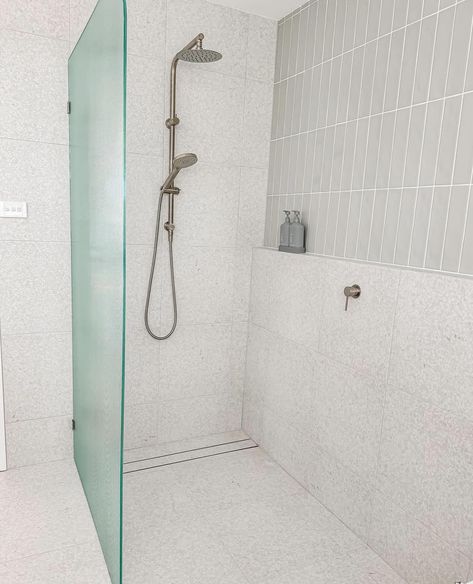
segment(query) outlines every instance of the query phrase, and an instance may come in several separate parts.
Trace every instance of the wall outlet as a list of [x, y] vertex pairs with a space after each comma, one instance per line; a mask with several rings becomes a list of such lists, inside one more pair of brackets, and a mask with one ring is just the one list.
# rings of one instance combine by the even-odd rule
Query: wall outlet
[[27, 218], [28, 215], [27, 204], [26, 202], [0, 201], [0, 217], [5, 218]]

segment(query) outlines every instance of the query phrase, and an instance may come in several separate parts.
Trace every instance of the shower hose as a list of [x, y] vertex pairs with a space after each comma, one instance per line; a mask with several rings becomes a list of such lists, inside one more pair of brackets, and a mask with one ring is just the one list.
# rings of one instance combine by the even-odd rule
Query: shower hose
[[161, 215], [164, 193], [162, 190], [160, 193], [157, 212], [154, 243], [152, 260], [149, 278], [145, 310], [145, 317], [144, 317], [146, 329], [150, 336], [157, 340], [164, 340], [170, 337], [176, 329], [177, 321], [177, 302], [174, 271], [173, 248], [173, 235], [171, 231], [168, 235], [169, 257], [171, 284], [174, 316], [172, 326], [169, 332], [163, 336], [159, 336], [152, 331], [149, 322], [149, 312], [151, 295], [153, 286], [153, 282], [156, 264], [159, 239], [160, 224], [161, 220]]

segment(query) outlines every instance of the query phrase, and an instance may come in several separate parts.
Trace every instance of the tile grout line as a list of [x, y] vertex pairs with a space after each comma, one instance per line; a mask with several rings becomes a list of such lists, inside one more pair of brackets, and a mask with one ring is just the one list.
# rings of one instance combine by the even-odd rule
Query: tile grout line
[[[414, 99], [415, 83], [417, 77], [420, 45], [422, 30], [422, 23], [419, 24], [417, 43], [416, 46], [416, 57], [413, 77], [412, 82], [412, 89], [409, 102], [412, 103]], [[411, 132], [412, 122], [412, 117], [414, 108], [409, 109], [409, 120], [408, 125], [406, 150], [404, 159], [402, 184], [405, 184], [409, 150]], [[412, 217], [412, 224], [410, 230], [407, 263], [410, 262], [412, 241], [415, 223], [415, 219], [417, 206], [418, 188], [415, 193], [415, 199]], [[422, 13], [424, 12], [425, 0], [422, 0]], [[408, 10], [409, 12], [410, 2], [413, 0], [408, 0]], [[398, 239], [396, 241], [396, 248], [395, 255], [397, 251]]]
[[[427, 123], [430, 103], [425, 104], [425, 109], [423, 125], [422, 138], [420, 150], [420, 159], [417, 177], [417, 185], [420, 181], [422, 166], [422, 159], [424, 152]], [[428, 84], [426, 90], [426, 97], [429, 98], [433, 72], [435, 48], [438, 29], [438, 15], [436, 15], [434, 35], [433, 39], [430, 63]], [[419, 185], [417, 188], [412, 230], [410, 238], [408, 263], [410, 264], [411, 260], [412, 242], [414, 234], [415, 222], [418, 200], [418, 193], [421, 187]], [[427, 228], [424, 253], [427, 247], [427, 240], [428, 230]], [[431, 203], [433, 199], [434, 187], [432, 187], [432, 194]], [[420, 36], [422, 36], [423, 27], [421, 27]], [[414, 81], [414, 93], [415, 91], [415, 79]], [[423, 4], [425, 7], [425, 0], [423, 0]], [[423, 22], [424, 25], [425, 20]]]
[[[384, 79], [383, 99], [384, 106], [379, 113], [373, 111], [375, 72], [372, 78], [368, 80], [370, 85], [370, 112], [365, 115], [360, 115], [361, 99], [363, 92], [363, 81], [360, 82], [360, 91], [353, 95], [358, 102], [358, 115], [354, 118], [356, 126], [355, 139], [355, 156], [356, 154], [356, 144], [360, 130], [360, 120], [364, 119], [368, 120], [367, 140], [364, 146], [365, 153], [363, 161], [364, 165], [362, 185], [356, 189], [356, 198], [360, 199], [355, 218], [353, 213], [354, 209], [353, 204], [355, 193], [353, 179], [348, 189], [344, 183], [343, 173], [347, 158], [347, 142], [350, 132], [350, 124], [353, 122], [348, 115], [342, 118], [341, 113], [345, 108], [340, 109], [340, 89], [342, 82], [346, 75], [343, 70], [349, 64], [340, 59], [337, 68], [331, 68], [331, 74], [324, 73], [323, 64], [334, 60], [326, 57], [331, 54], [327, 47], [333, 47], [333, 52], [338, 54], [337, 48], [339, 43], [334, 44], [338, 35], [343, 34], [343, 48], [347, 47], [349, 41], [345, 31], [337, 31], [337, 25], [346, 28], [347, 9], [345, 6], [345, 15], [338, 7], [334, 8], [335, 12], [335, 27], [333, 36], [326, 45], [324, 55], [320, 65], [310, 67], [310, 59], [305, 58], [306, 74], [301, 77], [302, 58], [300, 53], [303, 49], [305, 40], [311, 45], [312, 41], [309, 35], [306, 39], [299, 39], [297, 65], [292, 76], [299, 79], [296, 88], [302, 83], [303, 93], [307, 92], [310, 82], [310, 71], [319, 71], [318, 78], [313, 79], [320, 89], [322, 86], [327, 94], [323, 99], [328, 99], [327, 109], [319, 105], [318, 123], [314, 127], [309, 120], [311, 130], [306, 128], [308, 123], [303, 111], [291, 125], [286, 124], [287, 129], [292, 128], [292, 132], [286, 132], [285, 136], [278, 135], [272, 137], [272, 143], [284, 142], [284, 148], [282, 155], [283, 161], [287, 155], [286, 152], [290, 152], [291, 157], [296, 159], [305, 158], [302, 164], [304, 168], [302, 186], [296, 185], [292, 193], [283, 191], [292, 191], [292, 187], [284, 188], [285, 179], [277, 192], [268, 193], [268, 197], [277, 197], [281, 205], [283, 200], [302, 200], [307, 220], [311, 225], [307, 249], [323, 256], [332, 256], [336, 245], [340, 246], [340, 233], [343, 211], [343, 221], [348, 220], [353, 227], [354, 218], [358, 224], [355, 252], [348, 254], [347, 246], [349, 233], [351, 228], [347, 224], [345, 234], [345, 248], [344, 257], [352, 256], [369, 261], [380, 260], [380, 263], [399, 265], [395, 260], [394, 255], [400, 253], [400, 220], [408, 202], [408, 191], [414, 189], [414, 215], [409, 226], [405, 251], [407, 255], [406, 260], [408, 266], [413, 262], [413, 241], [415, 234], [417, 209], [419, 190], [428, 185], [421, 185], [419, 180], [421, 167], [420, 162], [415, 184], [405, 184], [408, 168], [409, 149], [414, 147], [412, 134], [414, 115], [424, 120], [422, 127], [422, 145], [414, 146], [420, 157], [425, 152], [426, 134], [426, 123], [429, 104], [439, 102], [445, 110], [446, 101], [455, 97], [461, 97], [461, 104], [465, 100], [465, 96], [473, 90], [466, 90], [465, 83], [460, 92], [433, 98], [431, 92], [427, 99], [415, 103], [415, 93], [419, 76], [419, 53], [421, 45], [424, 41], [426, 22], [430, 23], [429, 28], [433, 28], [435, 21], [435, 34], [432, 42], [434, 49], [437, 44], [438, 15], [450, 10], [449, 19], [454, 17], [462, 3], [467, 0], [461, 2], [441, 9], [437, 9], [431, 14], [424, 14], [424, 7], [420, 18], [409, 21], [410, 15], [411, 2], [408, 3], [402, 26], [390, 27], [390, 32], [381, 35], [381, 19], [383, 13], [381, 9], [377, 19], [377, 30], [373, 32], [375, 26], [370, 26], [370, 31], [366, 30], [370, 19], [368, 10], [368, 19], [363, 18], [363, 24], [366, 34], [362, 37], [368, 42], [358, 43], [362, 47], [382, 38], [389, 38], [389, 48], [387, 48], [387, 59], [392, 53], [392, 41], [393, 31], [398, 30], [403, 31], [401, 63], [397, 65], [399, 72], [399, 79], [397, 87], [397, 103], [390, 109], [386, 108], [387, 84], [387, 74]], [[367, 182], [369, 142], [375, 140], [372, 126], [375, 116], [379, 116], [379, 134], [381, 138], [390, 113], [394, 114], [394, 126], [399, 135], [399, 123], [398, 118], [402, 110], [406, 110], [407, 138], [411, 138], [402, 146], [402, 173], [401, 186], [389, 185], [392, 181], [395, 133], [392, 137], [392, 147], [390, 151], [389, 177], [387, 186], [382, 185], [379, 180], [380, 170], [381, 140], [378, 139], [375, 172], [375, 187], [365, 186]], [[412, 96], [408, 104], [400, 107], [401, 91], [401, 85], [406, 71], [405, 58], [405, 52], [414, 42], [417, 58], [413, 71], [409, 72], [409, 77], [412, 87], [408, 90]], [[390, 260], [386, 256], [385, 240], [387, 215], [395, 199], [395, 193], [400, 194], [400, 199], [396, 205], [397, 211], [397, 221], [394, 231], [394, 248], [389, 252], [393, 256]], [[375, 218], [381, 210], [383, 217], [383, 228], [380, 233], [381, 239], [380, 248], [374, 249], [372, 240]], [[361, 251], [361, 226], [367, 213], [371, 215], [369, 219], [369, 231], [367, 249], [363, 249], [363, 258], [359, 258]], [[339, 147], [343, 148], [341, 165], [339, 170], [341, 175], [340, 182], [334, 167], [334, 157]], [[464, 250], [468, 224], [467, 217], [464, 222], [458, 261], [459, 267]], [[383, 196], [383, 210], [376, 202], [376, 191], [387, 189]], [[431, 51], [429, 73], [429, 87], [431, 82], [435, 51]], [[335, 93], [335, 87], [338, 83], [338, 88], [336, 113], [332, 116], [334, 105], [331, 98]], [[312, 166], [312, 183], [309, 187], [309, 180], [312, 147], [314, 152], [314, 158]], [[325, 13], [324, 28], [327, 28], [327, 20], [332, 21], [334, 15]], [[374, 59], [378, 64], [380, 48], [377, 43]], [[450, 43], [449, 58], [451, 61], [452, 38], [453, 32], [450, 26]], [[320, 45], [314, 47], [314, 63], [318, 60], [316, 56], [320, 50]], [[469, 187], [467, 208], [469, 212], [471, 184], [463, 185]], [[348, 193], [348, 212], [346, 208], [346, 200], [340, 195], [344, 192]], [[339, 56], [352, 55], [354, 51], [342, 51]], [[394, 10], [388, 16], [393, 24], [395, 15]], [[366, 68], [367, 55], [363, 54], [363, 68]], [[354, 176], [356, 159], [352, 163], [352, 177]], [[319, 183], [319, 177], [324, 184], [320, 186], [313, 183], [314, 179]], [[449, 186], [452, 192], [452, 187], [462, 185], [454, 185], [454, 177]], [[351, 68], [350, 83], [353, 79], [353, 62]], [[406, 37], [406, 31], [412, 31], [410, 39]], [[358, 12], [359, 8], [357, 3], [357, 21], [361, 22]], [[300, 13], [307, 15], [307, 6]], [[342, 125], [342, 130], [332, 131]], [[367, 194], [371, 192], [375, 193], [373, 198]], [[350, 102], [348, 98], [346, 108], [350, 107]], [[330, 150], [332, 154], [332, 159], [328, 160]], [[292, 67], [286, 79], [290, 78]], [[295, 88], [290, 88], [291, 96]], [[328, 230], [333, 226], [334, 233]], [[306, 55], [311, 52], [306, 49]], [[301, 138], [307, 135], [307, 140]], [[420, 110], [424, 105], [425, 111]], [[427, 251], [426, 244], [423, 252]], [[294, 47], [296, 41], [292, 39]], [[330, 128], [330, 132], [323, 132]], [[433, 188], [441, 185], [432, 185]], [[416, 35], [414, 40], [412, 33]], [[277, 208], [274, 203], [272, 207]], [[322, 150], [318, 145], [322, 145]], [[450, 202], [452, 197], [450, 192]]]
[[[442, 111], [440, 121], [436, 160], [434, 167], [435, 175], [435, 180], [438, 175], [438, 166], [442, 136], [444, 129], [444, 124], [445, 120], [444, 116], [445, 112], [447, 99], [442, 100]], [[426, 236], [426, 244], [424, 254], [423, 267], [427, 267], [426, 264], [427, 260], [430, 235], [432, 223], [431, 224], [435, 197], [435, 188], [434, 188], [431, 201], [429, 213], [428, 228]], [[447, 79], [450, 63], [453, 40], [453, 34], [454, 18], [452, 18], [452, 29], [450, 38], [448, 62], [447, 63], [447, 74], [445, 78], [444, 89], [444, 94], [447, 86]], [[439, 23], [440, 17], [437, 19], [435, 47], [437, 45]], [[431, 75], [429, 86], [429, 96], [432, 89], [431, 85], [432, 81], [432, 77]], [[434, 49], [433, 62], [435, 58], [435, 48]], [[456, 96], [447, 98], [453, 100]], [[456, 4], [454, 8], [456, 11]]]
[[[470, 28], [467, 52], [467, 57], [465, 60], [465, 69], [463, 78], [461, 99], [459, 111], [454, 154], [451, 173], [451, 184], [449, 191], [449, 195], [447, 209], [440, 261], [440, 269], [443, 269], [445, 249], [452, 201], [453, 185], [455, 170], [457, 163], [459, 140], [461, 129], [461, 124], [463, 116], [463, 112], [465, 97], [465, 89], [467, 80], [468, 68], [468, 64], [472, 43], [472, 33], [471, 21], [470, 23]], [[452, 36], [452, 46], [454, 37], [458, 13], [458, 3], [455, 7]], [[449, 64], [447, 69], [446, 82], [446, 87], [448, 87], [448, 81], [450, 74], [451, 56], [450, 54]], [[459, 258], [461, 258], [461, 251], [459, 254]]]
[[[371, 123], [374, 116], [370, 116], [368, 120], [367, 138], [366, 141], [364, 166], [363, 177], [363, 184], [365, 184], [368, 167], [368, 155], [370, 139]], [[369, 110], [371, 113], [373, 106], [373, 102], [374, 94], [376, 69], [377, 65], [379, 48], [379, 44], [377, 41], [373, 69], [373, 74], [371, 84], [371, 90]], [[373, 221], [375, 205], [375, 192], [373, 196], [368, 239], [366, 251], [367, 257], [369, 254], [372, 232]], [[361, 226], [361, 210], [360, 212], [360, 218], [358, 228], [357, 247], [354, 255], [358, 255], [359, 234]], [[381, 23], [381, 5], [378, 19], [377, 32], [378, 37]], [[362, 203], [363, 203], [366, 191], [363, 191], [362, 198]], [[370, 1], [369, 9], [371, 7], [371, 0]], [[378, 137], [378, 143], [380, 140]]]
[[[357, 91], [357, 104], [356, 108], [357, 114], [357, 120], [355, 126], [354, 148], [353, 157], [353, 163], [350, 184], [350, 201], [348, 218], [350, 214], [353, 192], [359, 192], [358, 189], [354, 189], [354, 181], [356, 169], [355, 166], [360, 122], [359, 118], [363, 85], [363, 79], [365, 72], [366, 49], [365, 45], [362, 45], [362, 58], [360, 78], [359, 91]], [[358, 227], [356, 233], [354, 254], [356, 257], [357, 246], [358, 248], [359, 226], [359, 222], [361, 218], [362, 204], [362, 197], [361, 195], [358, 222]], [[358, 28], [358, 24], [360, 0], [358, 1], [354, 35], [355, 41]], [[365, 29], [364, 36], [366, 41], [368, 22], [368, 17], [364, 26]], [[370, 5], [372, 0], [368, 0], [368, 8]], [[352, 78], [353, 76], [353, 61], [352, 63]], [[348, 227], [347, 225], [347, 242], [348, 240]], [[345, 247], [345, 256], [347, 251]]]
[[[386, 227], [387, 214], [389, 198], [389, 183], [386, 186], [386, 196], [385, 207], [383, 217], [383, 222], [379, 247], [379, 254], [378, 252], [379, 261], [381, 261]], [[386, 102], [388, 83], [388, 67], [390, 59], [392, 44], [392, 33], [389, 37], [389, 41], [386, 62], [386, 70], [384, 82], [383, 99], [381, 110], [384, 110]], [[376, 187], [378, 186], [379, 174], [379, 164], [381, 152], [381, 140], [385, 122], [387, 117], [386, 113], [382, 113], [380, 134], [376, 164], [375, 183]], [[391, 20], [391, 29], [394, 21], [394, 4]], [[394, 120], [393, 122], [393, 129], [394, 127]]]
[[[333, 60], [342, 56], [347, 52], [352, 52], [365, 46], [368, 44], [377, 42], [381, 39], [396, 32], [398, 32], [422, 21], [440, 14], [449, 10], [453, 10], [457, 5], [470, 1], [468, 0], [460, 0], [454, 4], [441, 8], [427, 15], [423, 15], [419, 18], [402, 26], [395, 28], [391, 27], [389, 32], [365, 42], [354, 46], [346, 51], [331, 57], [326, 60], [319, 63], [315, 63], [313, 67], [319, 66], [325, 62]], [[281, 79], [282, 82], [298, 74], [293, 74]], [[395, 10], [393, 10], [393, 18], [392, 22], [394, 23], [394, 14]], [[302, 71], [303, 74], [306, 71]]]
[[[318, 126], [312, 129], [303, 131], [297, 134], [289, 134], [276, 138], [272, 138], [271, 141], [274, 142], [282, 141], [299, 136], [301, 134], [309, 134], [341, 125], [347, 125], [350, 123], [367, 120], [372, 117], [380, 116], [384, 116], [388, 114], [394, 114], [400, 111], [414, 109], [414, 108], [439, 102], [444, 102], [454, 98], [461, 97], [473, 93], [473, 88], [464, 92], [461, 92], [432, 99], [421, 102], [413, 103], [402, 107], [385, 110], [377, 113], [370, 113], [364, 116], [353, 118], [348, 118], [345, 120], [324, 126]], [[210, 165], [210, 160], [206, 162]], [[143, 156], [147, 156], [144, 153]]]

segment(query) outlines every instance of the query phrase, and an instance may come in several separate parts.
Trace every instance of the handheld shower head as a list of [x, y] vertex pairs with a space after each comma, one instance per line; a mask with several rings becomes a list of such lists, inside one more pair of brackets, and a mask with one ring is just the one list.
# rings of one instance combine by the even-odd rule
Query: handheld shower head
[[186, 168], [191, 166], [197, 163], [198, 159], [195, 153], [185, 153], [176, 156], [173, 161], [173, 169], [177, 169], [181, 170], [182, 168]]
[[198, 159], [194, 153], [185, 153], [176, 156], [173, 161], [172, 166], [172, 170], [164, 183], [161, 188], [161, 191], [164, 191], [170, 187], [181, 169], [189, 167], [197, 163]]

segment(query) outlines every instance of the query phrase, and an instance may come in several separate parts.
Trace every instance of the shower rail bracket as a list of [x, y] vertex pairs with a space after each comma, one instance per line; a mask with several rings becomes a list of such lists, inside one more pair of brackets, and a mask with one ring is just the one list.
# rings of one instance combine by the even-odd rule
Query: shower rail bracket
[[163, 193], [170, 195], [177, 195], [180, 193], [180, 189], [176, 187], [169, 187], [165, 189], [164, 188]]
[[178, 125], [179, 125], [180, 121], [180, 120], [177, 116], [173, 116], [175, 117], [168, 118], [165, 123], [166, 127], [169, 129]]

